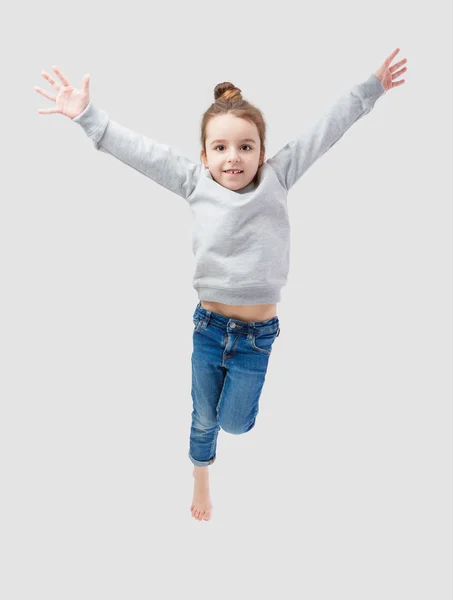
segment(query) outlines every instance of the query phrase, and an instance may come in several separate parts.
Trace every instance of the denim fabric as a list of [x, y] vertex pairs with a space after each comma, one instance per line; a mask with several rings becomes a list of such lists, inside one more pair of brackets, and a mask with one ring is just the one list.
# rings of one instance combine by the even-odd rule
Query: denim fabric
[[193, 315], [192, 394], [193, 406], [190, 436], [189, 458], [194, 465], [203, 467], [212, 464], [216, 458], [216, 446], [218, 433], [220, 429], [232, 434], [240, 434], [249, 431], [254, 427], [259, 408], [259, 400], [265, 379], [273, 344], [280, 331], [278, 316], [264, 321], [248, 322], [226, 317], [217, 313], [203, 309], [199, 301]]

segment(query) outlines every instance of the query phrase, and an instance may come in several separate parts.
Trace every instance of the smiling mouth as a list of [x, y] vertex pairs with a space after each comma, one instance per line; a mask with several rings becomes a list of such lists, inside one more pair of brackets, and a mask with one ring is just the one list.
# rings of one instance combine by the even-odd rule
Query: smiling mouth
[[243, 173], [243, 171], [236, 172], [228, 171], [224, 171], [225, 174], [232, 175], [238, 175]]

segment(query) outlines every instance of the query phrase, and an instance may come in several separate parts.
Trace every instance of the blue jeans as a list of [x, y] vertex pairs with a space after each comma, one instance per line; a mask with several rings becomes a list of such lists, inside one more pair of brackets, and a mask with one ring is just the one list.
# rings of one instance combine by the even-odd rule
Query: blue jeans
[[278, 316], [265, 321], [247, 322], [226, 317], [217, 313], [204, 309], [199, 302], [193, 315], [192, 392], [193, 407], [190, 440], [189, 457], [194, 465], [202, 467], [210, 465], [215, 461], [217, 436], [220, 429], [232, 434], [245, 433], [254, 427], [259, 408], [259, 400], [264, 383], [273, 343], [280, 331]]

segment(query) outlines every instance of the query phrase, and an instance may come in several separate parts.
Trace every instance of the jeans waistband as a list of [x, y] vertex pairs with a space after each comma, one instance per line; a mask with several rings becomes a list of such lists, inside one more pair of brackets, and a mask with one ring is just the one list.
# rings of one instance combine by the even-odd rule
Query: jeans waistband
[[272, 332], [277, 331], [279, 334], [279, 320], [277, 316], [267, 320], [254, 322], [248, 322], [232, 318], [204, 309], [201, 305], [201, 301], [199, 301], [194, 313], [194, 318], [197, 314], [207, 327], [210, 321], [222, 328], [236, 331], [236, 333], [247, 332], [247, 333], [251, 330], [255, 330], [261, 333]]

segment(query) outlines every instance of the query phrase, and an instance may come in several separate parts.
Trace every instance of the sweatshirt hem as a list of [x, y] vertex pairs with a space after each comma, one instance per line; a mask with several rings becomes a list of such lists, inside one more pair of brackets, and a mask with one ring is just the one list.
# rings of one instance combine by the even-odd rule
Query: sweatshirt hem
[[267, 286], [259, 287], [231, 288], [227, 289], [223, 288], [207, 287], [202, 286], [198, 287], [193, 286], [197, 292], [200, 301], [218, 302], [223, 304], [238, 305], [273, 304], [280, 302], [281, 298], [281, 287], [277, 286], [271, 287]]

